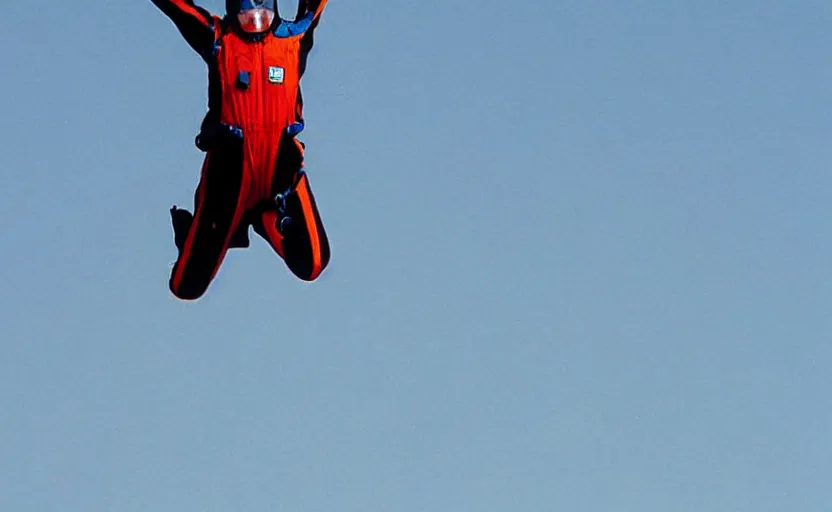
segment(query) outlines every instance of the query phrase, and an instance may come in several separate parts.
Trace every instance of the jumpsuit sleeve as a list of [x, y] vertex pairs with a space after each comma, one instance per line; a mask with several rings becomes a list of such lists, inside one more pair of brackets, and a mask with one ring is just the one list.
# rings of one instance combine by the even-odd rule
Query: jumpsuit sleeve
[[296, 21], [298, 21], [303, 18], [308, 14], [312, 13], [312, 21], [317, 22], [325, 7], [328, 0], [300, 0], [298, 4], [298, 11]]
[[153, 4], [161, 10], [174, 24], [192, 49], [201, 55], [209, 53], [215, 42], [216, 34], [217, 18], [204, 8], [195, 5], [193, 0], [150, 0]]

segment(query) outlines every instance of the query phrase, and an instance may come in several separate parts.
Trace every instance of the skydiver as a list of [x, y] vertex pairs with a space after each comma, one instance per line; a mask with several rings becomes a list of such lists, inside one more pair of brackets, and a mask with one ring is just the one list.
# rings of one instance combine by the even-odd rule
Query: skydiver
[[169, 289], [180, 300], [195, 300], [203, 295], [216, 275], [229, 248], [248, 248], [250, 227], [269, 243], [294, 275], [304, 281], [316, 281], [330, 260], [330, 247], [304, 167], [305, 144], [296, 139], [304, 127], [302, 96], [299, 83], [305, 71], [308, 56], [313, 44], [313, 35], [327, 0], [300, 0], [294, 21], [281, 18], [276, 0], [226, 0], [226, 12], [222, 18], [187, 0], [151, 0], [173, 23], [190, 47], [202, 57], [208, 68], [208, 110], [194, 143], [205, 155], [194, 199], [194, 213], [173, 206], [170, 211], [178, 257], [170, 274]]

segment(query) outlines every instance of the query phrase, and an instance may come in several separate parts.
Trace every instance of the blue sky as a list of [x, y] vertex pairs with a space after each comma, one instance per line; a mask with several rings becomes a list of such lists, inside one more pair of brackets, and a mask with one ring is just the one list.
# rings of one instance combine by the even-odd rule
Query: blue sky
[[[27, 4], [7, 5], [0, 32], [6, 50], [2, 137], [5, 162], [0, 178], [0, 286], [0, 509], [19, 511], [478, 511], [820, 511], [828, 509], [832, 457], [829, 365], [832, 359], [829, 193], [832, 188], [832, 72], [827, 64], [832, 10], [823, 2], [479, 2], [473, 7], [436, 2], [330, 2], [318, 31], [304, 84], [308, 172], [332, 246], [332, 264], [315, 284], [297, 281], [263, 241], [230, 254], [206, 297], [195, 303], [176, 302], [166, 287], [175, 252], [167, 211], [173, 203], [190, 208], [202, 156], [192, 143], [206, 106], [205, 66], [149, 1], [117, 2], [87, 10], [75, 2], [53, 3], [35, 18]], [[222, 1], [201, 3], [218, 12]]]

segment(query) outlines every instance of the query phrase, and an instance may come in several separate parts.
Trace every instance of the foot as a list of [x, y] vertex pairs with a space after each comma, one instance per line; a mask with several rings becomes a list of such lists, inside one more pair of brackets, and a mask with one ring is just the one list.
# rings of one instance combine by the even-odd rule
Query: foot
[[193, 215], [188, 211], [183, 209], [179, 209], [175, 206], [173, 206], [170, 211], [172, 224], [174, 232], [174, 241], [177, 248], [181, 251], [183, 247], [193, 220]]
[[249, 233], [249, 224], [241, 223], [238, 228], [232, 236], [229, 244], [229, 248], [248, 248], [250, 244]]

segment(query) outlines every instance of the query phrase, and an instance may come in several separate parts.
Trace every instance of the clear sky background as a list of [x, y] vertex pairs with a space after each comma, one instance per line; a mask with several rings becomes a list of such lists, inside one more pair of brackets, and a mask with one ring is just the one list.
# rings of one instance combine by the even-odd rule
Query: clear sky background
[[[588, 511], [611, 512], [822, 512], [832, 508], [832, 325], [831, 200], [832, 188], [832, 10], [828, 1], [581, 1], [472, 2], [332, 0], [323, 17], [305, 79], [307, 168], [332, 245], [332, 264], [312, 285], [296, 280], [262, 240], [231, 254], [204, 299], [179, 303], [166, 288], [175, 253], [168, 210], [173, 203], [190, 209], [202, 156], [192, 143], [206, 106], [206, 67], [151, 1], [6, 2], [0, 28], [3, 49], [0, 203], [0, 510], [12, 512], [97, 511], [475, 512]], [[222, 1], [201, 4], [218, 12]]]

